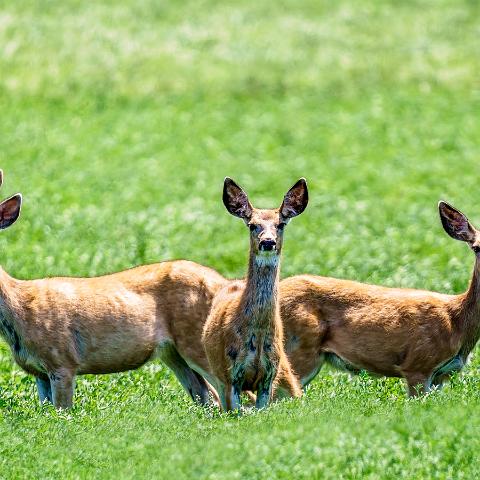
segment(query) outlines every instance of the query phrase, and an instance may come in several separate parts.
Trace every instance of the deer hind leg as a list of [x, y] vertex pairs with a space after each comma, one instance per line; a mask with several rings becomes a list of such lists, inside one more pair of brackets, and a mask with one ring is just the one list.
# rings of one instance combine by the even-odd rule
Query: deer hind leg
[[73, 371], [65, 368], [62, 368], [49, 373], [49, 376], [51, 388], [53, 403], [56, 408], [68, 409], [72, 407], [75, 379], [75, 375]]
[[433, 378], [432, 383], [432, 387], [433, 387], [439, 390], [443, 387], [445, 381], [449, 379], [451, 375], [452, 374], [447, 373], [445, 374], [435, 375]]
[[183, 387], [194, 401], [202, 405], [207, 405], [209, 402], [209, 387], [204, 378], [188, 366], [188, 365], [178, 352], [172, 342], [169, 341], [164, 343], [157, 348], [158, 356], [173, 372]]
[[447, 380], [455, 373], [461, 371], [464, 366], [463, 358], [459, 355], [457, 355], [433, 374], [432, 386], [438, 389], [442, 388], [443, 384]]
[[52, 391], [50, 381], [48, 377], [36, 377], [36, 382], [39, 400], [41, 404], [48, 402], [53, 403]]
[[218, 405], [219, 399], [217, 393], [213, 387], [198, 373], [189, 367], [188, 366], [189, 370], [187, 373], [190, 385], [193, 392], [191, 395], [194, 401], [196, 401], [201, 405], [207, 405], [213, 401], [213, 403]]

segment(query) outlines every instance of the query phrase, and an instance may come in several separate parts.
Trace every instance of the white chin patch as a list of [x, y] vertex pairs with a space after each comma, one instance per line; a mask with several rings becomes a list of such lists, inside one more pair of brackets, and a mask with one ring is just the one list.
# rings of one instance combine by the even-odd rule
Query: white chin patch
[[256, 264], [261, 267], [270, 266], [276, 266], [278, 263], [279, 257], [276, 251], [260, 251], [255, 257]]

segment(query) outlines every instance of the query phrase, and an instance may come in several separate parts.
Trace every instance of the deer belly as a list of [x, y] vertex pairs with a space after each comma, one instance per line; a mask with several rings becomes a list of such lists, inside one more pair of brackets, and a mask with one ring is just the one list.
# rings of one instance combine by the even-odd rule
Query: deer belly
[[153, 349], [150, 352], [142, 355], [126, 356], [119, 358], [116, 356], [113, 358], [105, 357], [96, 362], [91, 362], [83, 366], [79, 369], [78, 374], [104, 374], [117, 373], [137, 369], [143, 365], [152, 357]]
[[145, 336], [139, 335], [114, 335], [98, 338], [86, 339], [83, 347], [80, 352], [80, 362], [79, 373], [85, 374], [90, 373], [94, 374], [113, 373], [136, 369], [144, 364], [153, 357], [155, 353], [156, 343], [154, 336], [145, 332]]
[[325, 352], [325, 361], [335, 368], [348, 372], [355, 375], [363, 371], [367, 372], [373, 375], [392, 377], [400, 377], [398, 369], [394, 363], [386, 361], [373, 363], [367, 359], [355, 357], [356, 358], [349, 358], [338, 355], [333, 352]]
[[359, 374], [362, 369], [355, 366], [350, 363], [338, 355], [332, 352], [325, 352], [325, 361], [333, 367], [337, 369], [347, 371], [353, 374]]

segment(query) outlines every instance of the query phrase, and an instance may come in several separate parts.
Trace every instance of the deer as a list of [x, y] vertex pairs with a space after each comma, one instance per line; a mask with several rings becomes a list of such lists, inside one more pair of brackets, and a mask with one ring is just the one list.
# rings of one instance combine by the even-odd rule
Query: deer
[[223, 192], [223, 203], [230, 214], [242, 219], [250, 231], [250, 246], [247, 275], [245, 281], [231, 281], [216, 293], [203, 331], [202, 340], [209, 368], [205, 375], [217, 390], [223, 411], [241, 411], [241, 391], [256, 392], [255, 407], [261, 410], [267, 406], [277, 385], [289, 396], [298, 397], [302, 395], [300, 384], [285, 354], [282, 322], [280, 317], [278, 292], [279, 286], [280, 254], [282, 249], [284, 229], [291, 219], [304, 211], [308, 202], [308, 191], [305, 179], [300, 179], [286, 194], [280, 207], [275, 209], [257, 209], [252, 206], [245, 191], [230, 178], [225, 177]]
[[309, 275], [294, 276], [283, 280], [280, 286], [281, 312], [286, 338], [286, 353], [303, 386], [307, 385], [315, 376], [325, 362], [354, 374], [363, 370], [379, 376], [400, 377], [406, 381], [409, 396], [416, 396], [440, 387], [448, 377], [462, 369], [480, 336], [480, 231], [473, 226], [464, 214], [446, 202], [440, 201], [438, 206], [442, 225], [447, 234], [454, 239], [465, 242], [475, 254], [475, 263], [470, 284], [466, 292], [458, 295], [452, 295], [413, 289], [390, 288], [331, 278]]
[[[68, 408], [72, 406], [76, 375], [113, 373], [135, 369], [152, 359], [159, 358], [171, 369], [192, 399], [203, 405], [218, 401], [215, 390], [194, 370], [190, 367], [185, 359], [193, 356], [191, 337], [201, 338], [203, 326], [215, 294], [228, 281], [214, 270], [186, 260], [174, 260], [138, 267], [112, 274], [89, 278], [59, 277], [30, 280], [16, 280], [0, 268], [0, 334], [9, 346], [16, 362], [23, 370], [35, 377], [40, 403], [51, 402], [57, 408]], [[22, 202], [22, 194], [16, 194], [0, 203], [0, 229], [7, 229], [19, 218]], [[0, 186], [3, 182], [3, 173], [0, 169]]]

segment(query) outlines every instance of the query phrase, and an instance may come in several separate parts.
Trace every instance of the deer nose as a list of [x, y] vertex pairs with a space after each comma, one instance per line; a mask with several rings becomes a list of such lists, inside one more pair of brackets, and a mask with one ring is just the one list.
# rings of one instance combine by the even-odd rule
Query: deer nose
[[271, 251], [275, 249], [276, 243], [274, 240], [263, 240], [259, 243], [259, 247], [261, 251]]

